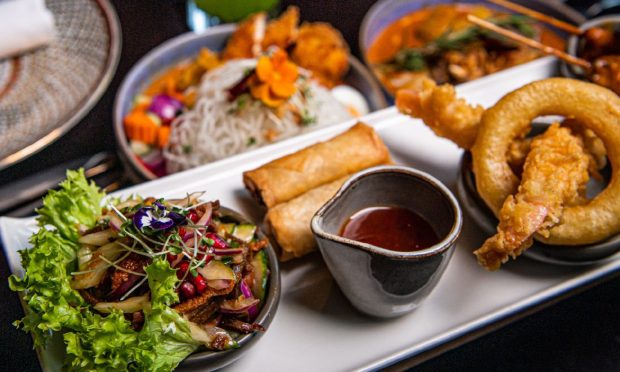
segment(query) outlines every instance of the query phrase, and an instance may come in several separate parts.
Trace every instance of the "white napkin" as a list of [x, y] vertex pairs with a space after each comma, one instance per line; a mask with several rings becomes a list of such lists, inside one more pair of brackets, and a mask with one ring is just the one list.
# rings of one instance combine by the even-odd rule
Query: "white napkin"
[[44, 0], [0, 0], [0, 60], [7, 57], [22, 53], [37, 47], [48, 44], [53, 41], [55, 33], [53, 15], [45, 6]]

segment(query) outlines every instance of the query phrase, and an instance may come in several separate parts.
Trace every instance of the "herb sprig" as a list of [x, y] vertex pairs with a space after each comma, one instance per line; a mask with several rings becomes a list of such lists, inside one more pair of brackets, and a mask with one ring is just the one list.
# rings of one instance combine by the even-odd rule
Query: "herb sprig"
[[[427, 63], [428, 59], [440, 56], [443, 52], [454, 50], [461, 50], [473, 43], [485, 39], [492, 39], [497, 40], [503, 43], [507, 43], [506, 39], [478, 26], [474, 25], [459, 31], [448, 31], [436, 39], [419, 48], [410, 48], [404, 49], [396, 54], [393, 61], [388, 64], [398, 69], [412, 71], [422, 71], [428, 68]], [[527, 16], [517, 15], [508, 15], [510, 16], [494, 19], [489, 19], [488, 21], [500, 27], [510, 29], [528, 37], [535, 37], [536, 31], [532, 24], [533, 20]]]

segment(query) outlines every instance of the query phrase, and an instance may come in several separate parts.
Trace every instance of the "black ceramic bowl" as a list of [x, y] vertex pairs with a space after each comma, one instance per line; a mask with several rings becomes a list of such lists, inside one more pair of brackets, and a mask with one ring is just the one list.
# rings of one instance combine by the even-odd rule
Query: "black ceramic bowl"
[[[579, 29], [583, 31], [596, 27], [608, 27], [613, 29], [616, 33], [620, 32], [620, 15], [606, 15], [608, 16], [603, 16], [592, 19], [580, 25]], [[585, 43], [582, 37], [577, 35], [573, 35], [568, 38], [567, 49], [567, 53], [573, 56], [579, 56], [581, 50], [583, 50]], [[581, 67], [570, 65], [565, 62], [562, 62], [560, 70], [563, 75], [570, 78], [584, 78], [584, 72]]]
[[[620, 249], [620, 234], [599, 243], [586, 245], [566, 246], [548, 245], [537, 241], [523, 253], [526, 257], [549, 263], [565, 265], [587, 265], [600, 262], [612, 258]], [[461, 160], [460, 169], [457, 181], [457, 194], [461, 203], [461, 207], [468, 213], [485, 234], [492, 237], [497, 231], [498, 220], [479, 195], [476, 189], [475, 177], [472, 168], [472, 161], [470, 152], [465, 152]], [[604, 173], [609, 176], [609, 168]], [[539, 126], [536, 130], [543, 130]]]
[[[238, 348], [224, 351], [197, 351], [186, 358], [179, 366], [178, 370], [183, 371], [199, 371], [219, 369], [237, 360], [245, 353], [259, 340], [264, 333], [260, 331], [244, 335], [236, 339], [239, 346]], [[269, 260], [269, 267], [270, 275], [267, 294], [264, 304], [260, 311], [255, 323], [259, 324], [269, 331], [269, 326], [277, 310], [279, 302], [281, 289], [280, 284], [280, 272], [277, 258], [273, 248], [270, 243], [265, 249]], [[223, 216], [241, 223], [252, 223], [242, 215], [230, 209], [224, 207], [220, 207]], [[257, 234], [259, 238], [264, 239], [265, 237], [261, 231], [257, 229]]]

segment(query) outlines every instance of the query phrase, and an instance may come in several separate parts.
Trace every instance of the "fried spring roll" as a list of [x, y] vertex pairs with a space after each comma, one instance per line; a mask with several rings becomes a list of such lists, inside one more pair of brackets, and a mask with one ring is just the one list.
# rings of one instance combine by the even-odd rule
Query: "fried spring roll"
[[364, 169], [389, 162], [389, 154], [387, 148], [373, 128], [359, 122], [347, 131], [335, 137], [328, 141], [316, 144], [294, 153], [275, 160], [253, 170], [244, 173], [243, 178], [245, 186], [258, 201], [270, 208], [276, 205], [290, 200], [316, 187]]
[[318, 209], [324, 205], [338, 190], [341, 186], [350, 176], [346, 176], [337, 180], [313, 189], [285, 203], [279, 204], [268, 211], [265, 217], [265, 227], [268, 233], [272, 235], [276, 243], [276, 248], [280, 261], [285, 261], [302, 256], [315, 250], [317, 246], [310, 227], [311, 220]]

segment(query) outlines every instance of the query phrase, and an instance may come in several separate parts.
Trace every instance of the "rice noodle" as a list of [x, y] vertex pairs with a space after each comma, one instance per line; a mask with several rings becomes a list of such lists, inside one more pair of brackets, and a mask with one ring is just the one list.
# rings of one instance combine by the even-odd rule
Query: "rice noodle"
[[229, 103], [228, 90], [242, 79], [247, 72], [256, 66], [255, 58], [229, 61], [224, 65], [204, 75], [198, 88], [195, 106], [178, 117], [172, 124], [169, 144], [164, 153], [168, 172], [172, 173], [217, 160], [310, 130], [341, 122], [351, 118], [344, 107], [332, 96], [330, 92], [313, 81], [303, 77], [299, 79], [297, 92], [288, 100], [287, 104], [293, 105], [298, 113], [307, 113], [317, 120], [309, 125], [299, 125], [299, 115], [288, 108], [279, 112], [248, 96]]

